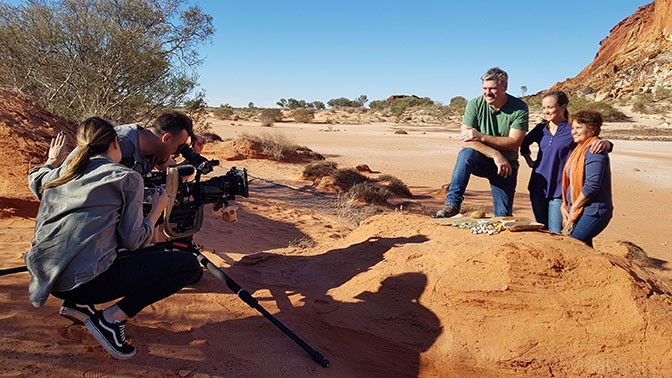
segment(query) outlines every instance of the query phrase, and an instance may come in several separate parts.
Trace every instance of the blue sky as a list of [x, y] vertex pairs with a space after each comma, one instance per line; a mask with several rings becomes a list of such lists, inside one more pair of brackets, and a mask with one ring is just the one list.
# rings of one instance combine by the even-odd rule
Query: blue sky
[[352, 99], [366, 94], [370, 101], [383, 99], [392, 94], [414, 94], [447, 104], [455, 95], [470, 98], [480, 95], [480, 75], [490, 67], [498, 66], [510, 73], [509, 93], [519, 95], [524, 84], [530, 94], [547, 88], [554, 83], [576, 75], [591, 62], [599, 48], [599, 43], [616, 24], [650, 1], [642, 0], [576, 0], [554, 1], [536, 0], [402, 1], [342, 0], [337, 2], [286, 0], [282, 1], [234, 0], [203, 0], [194, 2], [214, 18], [215, 34], [211, 43], [199, 49], [204, 62], [199, 68], [200, 83], [210, 107], [226, 103], [236, 107], [247, 106], [250, 101], [258, 106], [271, 107], [281, 98], [328, 102], [331, 98], [346, 97]]

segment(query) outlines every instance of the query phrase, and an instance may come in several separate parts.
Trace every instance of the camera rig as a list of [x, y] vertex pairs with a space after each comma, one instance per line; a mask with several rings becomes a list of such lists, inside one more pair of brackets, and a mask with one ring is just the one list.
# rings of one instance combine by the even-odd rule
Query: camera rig
[[[245, 303], [259, 312], [311, 356], [313, 360], [325, 368], [330, 366], [329, 360], [299, 337], [268, 311], [246, 290], [202, 254], [200, 249], [193, 241], [191, 236], [200, 230], [203, 218], [203, 208], [205, 204], [214, 203], [214, 210], [225, 210], [228, 206], [228, 201], [234, 199], [238, 195], [249, 197], [247, 171], [233, 167], [224, 175], [201, 181], [201, 176], [212, 171], [213, 166], [220, 164], [218, 160], [208, 160], [186, 146], [180, 152], [189, 164], [170, 168], [165, 172], [151, 173], [144, 178], [145, 192], [143, 211], [147, 214], [151, 208], [151, 200], [155, 192], [165, 185], [165, 189], [172, 197], [164, 213], [164, 231], [171, 239], [134, 251], [118, 251], [119, 254], [130, 253], [164, 251], [180, 251], [193, 254], [203, 266], [215, 277], [222, 282]], [[0, 276], [28, 271], [26, 266], [5, 269], [0, 269]], [[187, 180], [196, 172], [194, 180]]]
[[[179, 151], [189, 164], [180, 165], [168, 168], [166, 172], [152, 172], [144, 177], [145, 194], [143, 209], [146, 215], [151, 208], [151, 198], [158, 188], [164, 188], [171, 196], [171, 200], [163, 215], [164, 233], [171, 238], [182, 238], [190, 236], [199, 231], [202, 225], [204, 205], [212, 203], [214, 212], [222, 212], [223, 218], [227, 215], [226, 211], [229, 207], [229, 202], [239, 195], [245, 197], [249, 196], [248, 178], [246, 169], [239, 169], [232, 167], [226, 174], [201, 181], [201, 176], [209, 173], [219, 164], [219, 160], [208, 160], [186, 146]], [[194, 179], [189, 178], [195, 173]]]

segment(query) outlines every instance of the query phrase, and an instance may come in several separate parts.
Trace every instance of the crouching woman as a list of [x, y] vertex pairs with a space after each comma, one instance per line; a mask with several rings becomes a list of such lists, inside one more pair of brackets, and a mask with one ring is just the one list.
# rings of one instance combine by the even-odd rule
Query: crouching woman
[[604, 230], [612, 218], [613, 212], [610, 165], [608, 152], [594, 153], [590, 152], [590, 145], [599, 139], [602, 122], [602, 118], [599, 112], [585, 110], [577, 112], [572, 118], [572, 138], [577, 145], [571, 154], [564, 168], [562, 184], [563, 203], [561, 209], [563, 217], [563, 226], [562, 234], [567, 235], [582, 241], [592, 247], [592, 239]]
[[[40, 202], [32, 245], [25, 258], [30, 275], [30, 302], [37, 307], [43, 306], [50, 294], [64, 300], [60, 314], [84, 325], [109, 354], [118, 359], [127, 359], [136, 354], [135, 348], [126, 342], [125, 327], [127, 319], [133, 317], [145, 307], [175, 293], [188, 284], [198, 281], [203, 271], [192, 254], [181, 252], [127, 253], [122, 257], [117, 254], [119, 249], [136, 250], [150, 243], [155, 224], [169, 201], [166, 192], [153, 196], [151, 211], [144, 218], [142, 207], [144, 184], [140, 174], [119, 164], [122, 156], [114, 126], [104, 119], [93, 117], [81, 122], [77, 131], [77, 151], [63, 164], [64, 135], [60, 134], [52, 141], [46, 165], [33, 168], [29, 175], [29, 186]], [[97, 311], [93, 305], [119, 300], [102, 311]]]

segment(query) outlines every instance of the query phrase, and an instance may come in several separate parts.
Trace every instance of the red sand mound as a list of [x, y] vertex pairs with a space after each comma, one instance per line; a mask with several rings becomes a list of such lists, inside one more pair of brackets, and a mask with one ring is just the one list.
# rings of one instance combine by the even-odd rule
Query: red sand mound
[[[256, 312], [246, 306], [208, 273], [199, 284], [146, 310], [133, 320], [127, 331], [139, 351], [138, 356], [124, 363], [109, 359], [82, 327], [68, 325], [57, 313], [58, 302], [52, 298], [44, 309], [33, 310], [27, 302], [25, 277], [4, 278], [1, 348], [5, 361], [0, 371], [78, 375], [82, 372], [136, 376], [198, 375], [207, 376], [315, 376], [334, 377], [357, 376], [660, 376], [672, 374], [672, 364], [665, 354], [672, 346], [672, 298], [667, 281], [621, 257], [597, 253], [576, 241], [543, 233], [502, 233], [494, 236], [474, 235], [464, 230], [432, 223], [431, 218], [397, 213], [374, 216], [345, 238], [304, 250], [285, 249], [248, 255], [218, 253], [232, 265], [226, 272], [259, 298], [262, 304], [333, 363], [327, 370], [316, 365], [303, 351]], [[220, 223], [221, 231], [229, 227], [228, 236], [216, 246], [244, 250], [243, 230]]]
[[16, 95], [5, 91], [0, 91], [0, 139], [3, 145], [0, 151], [0, 197], [7, 196], [31, 195], [26, 184], [26, 174], [31, 167], [44, 162], [50, 139], [59, 131], [64, 131], [69, 136], [70, 140], [74, 140], [74, 126], [60, 117], [50, 114], [32, 103], [23, 99]]

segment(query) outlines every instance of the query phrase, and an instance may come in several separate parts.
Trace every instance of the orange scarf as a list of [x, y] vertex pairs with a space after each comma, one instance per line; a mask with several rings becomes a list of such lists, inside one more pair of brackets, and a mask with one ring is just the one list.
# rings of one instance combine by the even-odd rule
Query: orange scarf
[[[591, 144], [601, 138], [593, 136], [588, 138], [583, 142], [575, 147], [568, 159], [563, 170], [562, 183], [562, 193], [563, 205], [567, 210], [569, 207], [567, 193], [567, 189], [571, 186], [571, 198], [573, 203], [575, 203], [581, 193], [584, 183], [585, 160], [585, 156]], [[583, 207], [578, 208], [574, 207], [572, 213], [576, 213], [579, 217], [583, 210]], [[574, 222], [578, 221], [578, 219], [570, 219], [570, 221]]]

